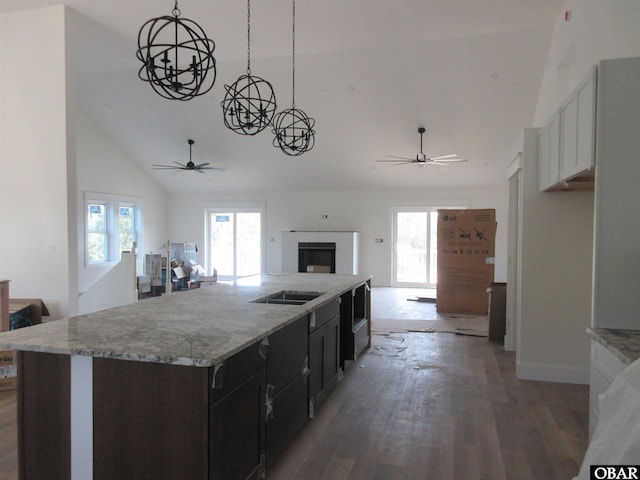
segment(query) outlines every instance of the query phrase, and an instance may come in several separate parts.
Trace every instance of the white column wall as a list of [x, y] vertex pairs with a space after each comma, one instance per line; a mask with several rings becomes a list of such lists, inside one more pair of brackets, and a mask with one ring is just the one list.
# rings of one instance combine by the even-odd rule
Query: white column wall
[[53, 317], [66, 316], [77, 308], [69, 286], [78, 281], [74, 261], [70, 259], [70, 229], [76, 225], [68, 219], [68, 195], [75, 196], [74, 175], [68, 180], [68, 173], [75, 169], [73, 133], [68, 130], [73, 123], [73, 80], [69, 70], [65, 28], [67, 14], [64, 5], [47, 8], [0, 15], [0, 161], [0, 250], [2, 254], [0, 265], [0, 277], [11, 279], [11, 294], [15, 297], [43, 297]]

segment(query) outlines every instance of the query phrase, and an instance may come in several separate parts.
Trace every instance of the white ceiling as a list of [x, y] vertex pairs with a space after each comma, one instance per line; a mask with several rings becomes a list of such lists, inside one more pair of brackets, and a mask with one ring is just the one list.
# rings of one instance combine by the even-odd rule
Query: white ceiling
[[[298, 157], [289, 157], [271, 145], [273, 136], [268, 129], [253, 137], [241, 136], [224, 127], [220, 103], [227, 85], [246, 72], [247, 48], [246, 2], [242, 0], [180, 0], [181, 17], [196, 21], [216, 43], [218, 77], [211, 93], [186, 102], [164, 100], [138, 78], [139, 61], [135, 57], [138, 30], [147, 19], [171, 14], [174, 0], [67, 0], [66, 4], [78, 13], [76, 76], [79, 108], [168, 191], [291, 190], [316, 190], [504, 185], [510, 148], [523, 127], [531, 125], [554, 24], [565, 0], [296, 0], [296, 105], [316, 121], [316, 143], [314, 149]], [[291, 0], [253, 0], [251, 6], [251, 72], [273, 84], [280, 110], [291, 106]], [[418, 126], [425, 126], [424, 151], [428, 157], [452, 153], [468, 158], [470, 162], [453, 166], [391, 166], [375, 162], [388, 155], [413, 156], [419, 151]], [[193, 160], [228, 168], [227, 172], [173, 173], [151, 170], [151, 164], [188, 161], [188, 138], [194, 138]], [[7, 12], [57, 5], [61, 0], [0, 0], [0, 11]]]

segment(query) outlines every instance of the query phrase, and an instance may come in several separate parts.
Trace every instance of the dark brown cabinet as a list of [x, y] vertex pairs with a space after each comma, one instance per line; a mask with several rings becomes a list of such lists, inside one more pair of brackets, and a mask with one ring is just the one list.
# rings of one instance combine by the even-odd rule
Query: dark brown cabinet
[[209, 479], [257, 479], [264, 478], [265, 470], [265, 391], [266, 387], [265, 376], [265, 369], [263, 368], [246, 380], [225, 396], [210, 405], [209, 414]]
[[344, 362], [347, 360], [355, 361], [362, 352], [370, 346], [370, 317], [369, 313], [370, 305], [370, 288], [368, 283], [364, 283], [341, 296], [340, 312], [341, 322], [341, 364], [344, 368]]
[[209, 425], [209, 479], [255, 479], [264, 478], [266, 463], [266, 438], [265, 417], [267, 341], [262, 341], [251, 346], [234, 355], [218, 366], [210, 368]]
[[309, 326], [309, 415], [313, 417], [315, 409], [319, 407], [338, 381], [341, 372], [340, 361], [340, 318], [339, 301], [333, 301], [310, 314]]
[[304, 316], [269, 337], [269, 348], [267, 358], [267, 388], [266, 449], [267, 469], [272, 465], [308, 420], [308, 395], [307, 388], [308, 366], [308, 334], [307, 317]]

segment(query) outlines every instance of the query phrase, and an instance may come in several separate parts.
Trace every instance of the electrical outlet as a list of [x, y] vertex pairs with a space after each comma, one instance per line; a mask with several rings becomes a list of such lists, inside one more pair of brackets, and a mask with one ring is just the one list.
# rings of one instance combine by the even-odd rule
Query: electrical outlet
[[321, 219], [328, 219], [328, 215], [326, 214], [321, 214]]
[[374, 242], [375, 240], [375, 244], [376, 243], [380, 244], [383, 243], [383, 239], [381, 238], [375, 238]]

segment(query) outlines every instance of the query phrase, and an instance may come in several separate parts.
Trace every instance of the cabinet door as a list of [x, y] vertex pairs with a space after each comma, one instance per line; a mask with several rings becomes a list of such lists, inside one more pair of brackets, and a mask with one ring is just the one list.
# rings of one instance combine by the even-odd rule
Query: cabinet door
[[340, 371], [340, 317], [336, 316], [325, 326], [324, 375], [324, 386], [325, 390], [329, 390], [333, 388], [339, 379]]
[[313, 408], [318, 407], [323, 401], [329, 391], [334, 387], [338, 380], [340, 372], [340, 316], [338, 314], [322, 328], [309, 335], [309, 387], [310, 415], [313, 415]]
[[305, 316], [277, 332], [269, 337], [269, 345], [267, 357], [267, 384], [272, 385], [274, 390], [274, 395], [277, 395], [291, 380], [302, 372], [305, 368], [306, 360], [308, 353], [308, 334], [307, 317]]
[[538, 145], [538, 187], [540, 191], [544, 191], [547, 186], [549, 175], [549, 130], [548, 125], [539, 130]]
[[539, 190], [542, 191], [549, 189], [558, 183], [560, 178], [560, 117], [558, 111], [553, 115], [545, 126], [540, 130], [539, 139], [538, 166], [538, 171], [539, 175], [538, 182]]
[[577, 130], [578, 102], [576, 96], [572, 96], [561, 108], [560, 118], [561, 120], [561, 143], [560, 147], [561, 155], [561, 178], [565, 180], [575, 175], [578, 171], [577, 160]]
[[306, 376], [299, 374], [272, 399], [272, 414], [266, 424], [266, 462], [267, 470], [271, 467], [305, 424], [308, 418], [308, 397]]
[[325, 329], [323, 328], [313, 332], [309, 336], [309, 375], [308, 379], [309, 385], [309, 399], [312, 400], [319, 396], [324, 387], [324, 361], [323, 361], [325, 346]]
[[209, 479], [251, 479], [264, 478], [265, 462], [265, 394], [266, 384], [265, 369], [263, 369], [221, 399], [211, 404], [209, 412]]
[[561, 126], [559, 113], [556, 113], [552, 118], [549, 125], [549, 166], [547, 184], [547, 188], [554, 186], [560, 181], [560, 138]]
[[580, 173], [592, 169], [595, 165], [595, 145], [596, 111], [596, 89], [597, 71], [595, 65], [578, 89], [576, 94], [577, 100], [577, 154], [576, 173]]

